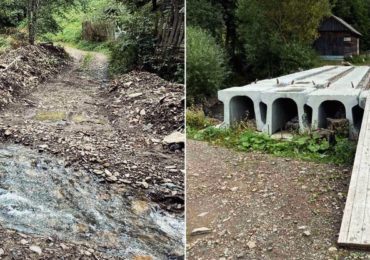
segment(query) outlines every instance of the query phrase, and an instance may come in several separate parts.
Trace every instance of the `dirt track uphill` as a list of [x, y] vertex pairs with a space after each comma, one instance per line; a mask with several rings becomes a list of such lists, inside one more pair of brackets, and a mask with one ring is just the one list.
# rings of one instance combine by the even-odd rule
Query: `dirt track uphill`
[[[20, 98], [14, 103], [9, 105], [0, 115], [0, 135], [3, 142], [10, 141], [46, 151], [64, 158], [70, 167], [82, 168], [100, 177], [104, 180], [115, 185], [130, 186], [142, 192], [171, 210], [183, 211], [183, 172], [184, 164], [183, 151], [179, 150], [172, 152], [161, 144], [162, 140], [169, 131], [150, 131], [150, 123], [140, 119], [147, 116], [149, 112], [135, 107], [139, 100], [151, 98], [149, 77], [153, 77], [158, 80], [157, 76], [147, 73], [132, 72], [132, 77], [129, 73], [125, 78], [132, 79], [126, 83], [136, 87], [133, 91], [143, 96], [137, 96], [119, 91], [116, 98], [106, 79], [108, 62], [107, 57], [98, 53], [93, 53], [93, 58], [86, 64], [86, 53], [72, 48], [65, 48], [74, 61], [71, 68], [67, 69], [48, 82], [41, 85], [24, 98]], [[154, 107], [171, 89], [172, 84], [161, 80], [161, 89], [155, 90], [160, 94], [149, 100]], [[134, 84], [138, 81], [143, 81], [147, 84]], [[181, 110], [177, 120], [182, 121]], [[127, 97], [124, 101], [119, 100], [122, 96]], [[153, 128], [160, 126], [159, 122]]]
[[[163, 138], [172, 132], [181, 128], [183, 115], [183, 86], [167, 82], [154, 75], [143, 72], [132, 72], [113, 82], [107, 80], [108, 60], [105, 55], [97, 53], [89, 53], [66, 47], [67, 52], [71, 58], [69, 62], [64, 62], [64, 57], [52, 54], [48, 55], [52, 64], [45, 65], [45, 51], [42, 59], [23, 63], [27, 57], [28, 50], [21, 49], [22, 55], [14, 54], [17, 61], [11, 64], [13, 58], [0, 60], [0, 85], [0, 95], [4, 106], [0, 113], [0, 140], [3, 145], [10, 145], [10, 151], [22, 149], [11, 145], [19, 145], [45, 156], [46, 163], [50, 162], [49, 156], [62, 161], [64, 167], [85, 182], [101, 183], [101, 188], [96, 188], [103, 206], [109, 201], [113, 204], [122, 199], [128, 203], [127, 211], [132, 213], [123, 224], [121, 233], [106, 236], [113, 248], [107, 247], [103, 250], [99, 245], [82, 243], [78, 244], [65, 242], [54, 236], [34, 235], [3, 228], [0, 221], [0, 259], [59, 259], [63, 256], [67, 259], [106, 259], [129, 259], [156, 259], [165, 256], [181, 256], [181, 227], [178, 233], [171, 233], [182, 220], [184, 208], [184, 152], [182, 146], [170, 147], [162, 143]], [[5, 82], [6, 76], [1, 77], [1, 72], [10, 69], [15, 73], [14, 79], [21, 83], [14, 88]], [[127, 240], [111, 241], [115, 236], [122, 234], [130, 236], [131, 231], [137, 247], [127, 244], [127, 251], [122, 244]], [[176, 213], [176, 221], [164, 214], [157, 215], [151, 207], [159, 207], [168, 212]], [[78, 224], [77, 231], [88, 235], [84, 225]], [[160, 124], [167, 115], [171, 124], [163, 127]], [[148, 218], [154, 226], [144, 224], [134, 225]], [[0, 158], [10, 156], [5, 148]], [[164, 231], [157, 231], [156, 220]], [[56, 194], [59, 198], [67, 195], [62, 192]], [[27, 47], [37, 54], [37, 48]], [[127, 228], [131, 222], [133, 227], [130, 232]], [[0, 198], [4, 193], [0, 184]], [[5, 178], [0, 169], [0, 179]], [[69, 199], [75, 199], [80, 195], [74, 195]], [[116, 216], [119, 225], [122, 218]], [[42, 254], [38, 251], [39, 247], [43, 250]], [[70, 184], [76, 187], [78, 182]], [[72, 192], [81, 190], [72, 188]], [[156, 235], [149, 234], [152, 230]], [[139, 222], [135, 220], [136, 213]], [[108, 210], [108, 215], [113, 213]]]

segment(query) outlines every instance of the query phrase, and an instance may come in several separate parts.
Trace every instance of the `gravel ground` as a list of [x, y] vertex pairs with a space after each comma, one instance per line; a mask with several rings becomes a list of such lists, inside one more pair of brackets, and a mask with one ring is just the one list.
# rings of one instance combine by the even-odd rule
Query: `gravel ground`
[[336, 245], [350, 179], [351, 168], [342, 166], [315, 163], [276, 157], [269, 155], [252, 152], [248, 153], [241, 153], [223, 148], [211, 146], [205, 142], [188, 141], [187, 149], [187, 259], [313, 259], [370, 259], [370, 254], [342, 249]]

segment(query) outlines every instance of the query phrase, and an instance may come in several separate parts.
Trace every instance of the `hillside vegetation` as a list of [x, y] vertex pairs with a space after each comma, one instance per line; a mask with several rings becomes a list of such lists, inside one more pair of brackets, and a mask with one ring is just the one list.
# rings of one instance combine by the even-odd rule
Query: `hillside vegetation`
[[[258, 79], [268, 78], [323, 65], [312, 47], [318, 36], [318, 28], [322, 20], [332, 14], [339, 16], [352, 25], [363, 34], [360, 45], [361, 51], [365, 53], [370, 47], [370, 0], [309, 0], [305, 1], [297, 0], [246, 0], [230, 1], [208, 0], [187, 0], [188, 45], [198, 50], [188, 49], [188, 55], [187, 70], [192, 73], [187, 73], [188, 89], [188, 102], [197, 104], [214, 97], [218, 89], [238, 85], [242, 85]], [[348, 60], [355, 64], [370, 64], [369, 56], [358, 56]], [[209, 72], [209, 64], [213, 64], [217, 73], [217, 81], [214, 80], [214, 74]], [[218, 52], [212, 52], [208, 57], [203, 57], [203, 53], [215, 48]], [[205, 42], [204, 37], [215, 44], [205, 46], [198, 43]], [[219, 71], [219, 64], [227, 64], [228, 70]], [[223, 56], [223, 61], [215, 63], [213, 61]], [[203, 31], [195, 35], [194, 31]], [[202, 81], [198, 80], [201, 75]]]
[[[0, 2], [0, 52], [8, 48], [15, 48], [36, 42], [55, 42], [85, 50], [102, 52], [111, 56], [110, 71], [114, 73], [125, 73], [137, 69], [156, 73], [168, 80], [183, 82], [184, 61], [183, 52], [183, 36], [184, 32], [183, 11], [184, 1], [163, 1], [99, 0], [78, 0], [38, 2], [37, 0], [20, 1], [12, 0]], [[166, 28], [162, 33], [161, 28]]]

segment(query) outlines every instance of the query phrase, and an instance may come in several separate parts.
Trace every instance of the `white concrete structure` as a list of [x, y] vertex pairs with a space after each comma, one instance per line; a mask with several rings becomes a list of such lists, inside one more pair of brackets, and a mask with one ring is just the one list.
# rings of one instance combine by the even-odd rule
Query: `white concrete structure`
[[248, 117], [256, 120], [258, 130], [271, 134], [283, 129], [288, 121], [294, 119], [299, 120], [299, 126], [301, 133], [310, 129], [326, 128], [326, 117], [348, 118], [351, 128], [351, 134], [358, 136], [363, 115], [363, 110], [366, 98], [365, 92], [370, 86], [370, 66], [325, 66], [296, 73], [277, 78], [259, 81], [245, 86], [225, 89], [218, 92], [219, 100], [223, 102], [224, 106], [224, 122], [227, 126]]

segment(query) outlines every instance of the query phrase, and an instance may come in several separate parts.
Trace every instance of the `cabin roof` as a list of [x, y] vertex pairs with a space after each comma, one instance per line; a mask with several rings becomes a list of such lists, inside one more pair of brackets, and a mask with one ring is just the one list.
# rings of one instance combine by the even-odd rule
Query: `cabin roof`
[[[333, 15], [328, 19], [333, 19], [340, 24], [346, 29], [353, 33], [354, 34], [358, 36], [362, 36], [363, 35], [352, 26], [341, 18], [334, 15]], [[328, 26], [326, 23], [327, 19], [326, 22], [324, 19], [324, 21], [320, 27], [319, 31], [339, 31], [338, 28], [334, 29], [333, 28], [332, 26]]]

